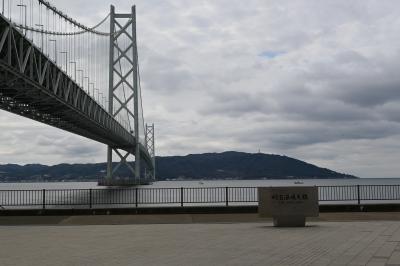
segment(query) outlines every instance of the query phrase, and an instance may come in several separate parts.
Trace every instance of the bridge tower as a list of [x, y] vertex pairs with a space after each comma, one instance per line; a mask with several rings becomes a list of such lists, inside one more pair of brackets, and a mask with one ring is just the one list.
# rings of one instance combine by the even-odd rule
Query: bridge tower
[[[115, 7], [111, 4], [110, 17], [110, 34], [109, 65], [109, 100], [108, 111], [114, 117], [121, 113], [126, 114], [129, 125], [133, 120], [134, 128], [130, 128], [130, 133], [135, 135], [136, 144], [134, 150], [126, 151], [124, 155], [117, 149], [109, 145], [107, 149], [107, 179], [111, 180], [117, 169], [122, 165], [126, 165], [133, 174], [136, 185], [141, 183], [140, 177], [141, 171], [139, 142], [140, 144], [139, 123], [139, 104], [138, 75], [138, 62], [136, 32], [136, 13], [135, 6], [132, 6], [131, 13], [115, 13]], [[120, 162], [114, 169], [112, 164], [113, 158], [113, 151], [119, 156]], [[135, 167], [132, 166], [127, 159], [129, 155], [135, 155]]]
[[145, 138], [146, 148], [150, 155], [152, 159], [152, 162], [153, 168], [151, 172], [145, 172], [145, 177], [150, 180], [155, 180], [155, 146], [154, 127], [154, 123], [150, 125], [146, 124], [145, 129]]

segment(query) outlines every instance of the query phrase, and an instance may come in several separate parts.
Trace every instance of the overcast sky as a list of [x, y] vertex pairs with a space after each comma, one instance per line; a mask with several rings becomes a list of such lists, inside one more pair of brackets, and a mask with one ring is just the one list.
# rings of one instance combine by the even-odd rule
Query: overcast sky
[[[350, 1], [346, 0], [308, 1], [225, 0], [193, 1], [136, 0], [138, 21], [137, 25], [144, 111], [145, 119], [156, 124], [156, 151], [158, 155], [184, 155], [189, 153], [218, 152], [229, 150], [282, 154], [335, 170], [363, 177], [400, 177], [400, 5], [400, 1]], [[105, 146], [92, 141], [0, 110], [0, 163], [31, 163], [54, 164], [64, 162], [100, 162], [106, 159]], [[53, 4], [84, 23], [93, 25], [109, 12], [109, 0], [53, 0]], [[132, 1], [114, 1], [118, 12], [128, 12]]]

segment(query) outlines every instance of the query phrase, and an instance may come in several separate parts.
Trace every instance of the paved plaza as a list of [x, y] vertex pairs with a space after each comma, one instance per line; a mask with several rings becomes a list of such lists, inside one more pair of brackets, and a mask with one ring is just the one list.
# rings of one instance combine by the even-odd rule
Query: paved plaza
[[270, 221], [261, 222], [209, 223], [195, 223], [186, 221], [181, 223], [167, 224], [158, 223], [148, 224], [84, 225], [34, 225], [0, 226], [0, 265], [147, 265], [312, 265], [400, 265], [400, 221], [344, 221], [340, 222], [312, 221], [304, 228], [274, 228]]

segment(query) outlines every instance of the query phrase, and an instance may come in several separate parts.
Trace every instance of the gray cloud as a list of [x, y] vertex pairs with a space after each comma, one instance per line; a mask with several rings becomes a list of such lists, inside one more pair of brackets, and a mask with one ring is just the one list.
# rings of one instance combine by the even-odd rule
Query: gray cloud
[[[145, 118], [156, 125], [158, 154], [167, 155], [230, 150], [257, 151], [284, 154], [334, 169], [362, 176], [397, 176], [400, 168], [393, 158], [400, 158], [400, 149], [393, 148], [400, 140], [400, 96], [399, 59], [400, 3], [393, 1], [288, 1], [237, 0], [185, 1], [137, 0], [139, 50]], [[0, 162], [36, 162], [49, 163], [105, 160], [105, 146], [4, 112], [0, 112]], [[53, 0], [56, 6], [92, 26], [109, 11], [108, 1]], [[114, 1], [118, 11], [129, 10], [131, 1]], [[267, 52], [280, 54], [276, 56], [259, 56]]]

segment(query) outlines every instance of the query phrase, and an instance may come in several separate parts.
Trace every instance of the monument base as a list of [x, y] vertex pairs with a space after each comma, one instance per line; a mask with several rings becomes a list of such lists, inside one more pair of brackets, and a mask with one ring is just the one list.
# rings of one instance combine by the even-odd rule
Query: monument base
[[278, 217], [273, 217], [273, 225], [276, 227], [305, 227], [306, 218], [303, 216], [280, 216]]
[[148, 180], [144, 180], [140, 179], [141, 180], [129, 179], [109, 179], [105, 178], [98, 181], [98, 186], [119, 186], [119, 187], [123, 186], [127, 186], [127, 187], [131, 186], [148, 185], [152, 183], [152, 182]]

